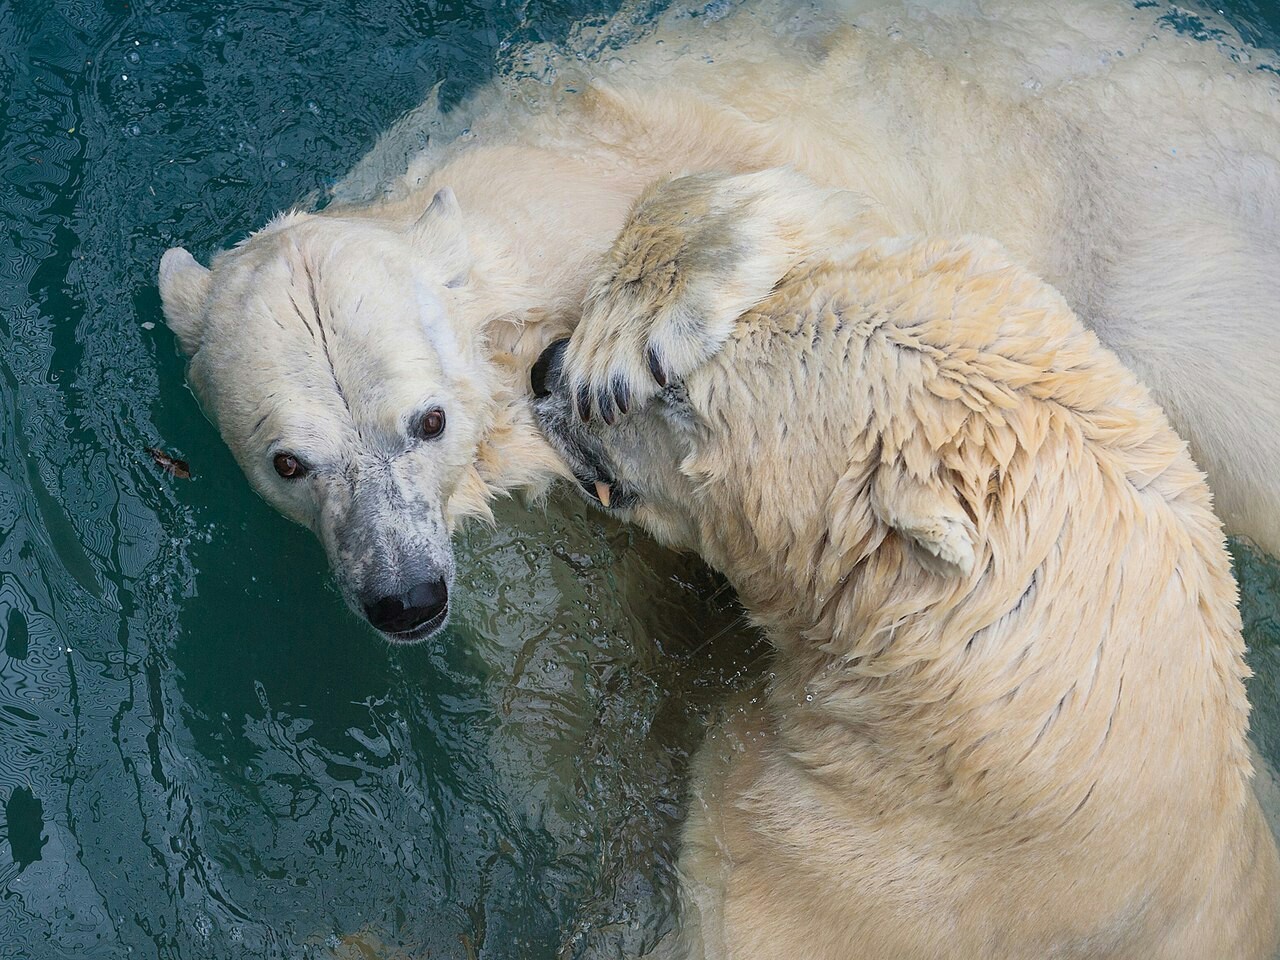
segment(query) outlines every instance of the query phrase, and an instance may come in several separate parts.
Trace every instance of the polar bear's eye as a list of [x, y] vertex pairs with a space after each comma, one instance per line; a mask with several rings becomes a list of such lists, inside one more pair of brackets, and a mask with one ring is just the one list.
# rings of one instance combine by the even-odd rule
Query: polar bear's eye
[[419, 439], [429, 440], [437, 438], [442, 434], [445, 426], [445, 415], [443, 410], [437, 407], [433, 407], [418, 417], [414, 424], [414, 433]]
[[307, 469], [305, 465], [293, 455], [288, 453], [277, 453], [273, 459], [273, 466], [280, 477], [287, 479], [298, 479], [306, 475]]

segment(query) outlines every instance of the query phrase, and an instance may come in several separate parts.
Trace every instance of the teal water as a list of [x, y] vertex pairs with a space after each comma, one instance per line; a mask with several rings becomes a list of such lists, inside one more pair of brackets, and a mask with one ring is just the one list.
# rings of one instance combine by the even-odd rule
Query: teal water
[[[161, 320], [153, 273], [164, 248], [181, 242], [204, 258], [285, 207], [322, 192], [438, 82], [445, 105], [491, 77], [510, 43], [564, 37], [579, 18], [609, 13], [613, 0], [436, 4], [387, 0], [200, 2], [196, 0], [0, 0], [0, 712], [0, 958], [431, 957], [504, 959], [623, 954], [650, 940], [664, 923], [684, 761], [725, 690], [765, 669], [764, 647], [740, 623], [734, 602], [706, 572], [561, 501], [542, 514], [504, 505], [496, 529], [471, 528], [460, 552], [461, 607], [447, 636], [427, 647], [392, 651], [354, 619], [329, 584], [319, 545], [257, 500], [183, 383], [183, 364]], [[1236, 545], [1252, 666], [1256, 738], [1274, 764], [1280, 760], [1280, 566]], [[1254, 42], [1275, 46], [1280, 9], [1239, 2], [1226, 11]], [[194, 479], [176, 480], [153, 467], [148, 445], [190, 460]], [[1170, 8], [1170, 27], [1196, 36], [1196, 17]]]

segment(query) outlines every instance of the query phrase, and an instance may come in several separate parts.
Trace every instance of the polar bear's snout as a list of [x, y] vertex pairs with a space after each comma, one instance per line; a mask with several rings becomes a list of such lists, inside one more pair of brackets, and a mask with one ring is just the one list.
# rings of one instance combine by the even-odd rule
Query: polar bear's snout
[[349, 607], [393, 643], [416, 643], [427, 639], [445, 626], [449, 611], [449, 596], [454, 567], [449, 531], [440, 502], [433, 494], [432, 485], [417, 483], [421, 479], [410, 464], [366, 459], [348, 473], [351, 486], [332, 482], [317, 528], [341, 592]]
[[415, 643], [427, 639], [443, 627], [448, 617], [450, 583], [453, 571], [452, 555], [441, 523], [440, 535], [434, 536], [410, 517], [401, 517], [400, 529], [392, 524], [359, 527], [349, 523], [346, 534], [340, 533], [332, 559], [335, 575], [342, 593], [351, 607], [392, 643]]
[[636, 499], [632, 491], [622, 488], [610, 467], [603, 446], [593, 434], [589, 424], [582, 423], [575, 415], [575, 404], [565, 395], [562, 373], [563, 361], [570, 339], [564, 338], [551, 343], [542, 353], [530, 371], [530, 388], [535, 399], [534, 412], [544, 436], [556, 450], [576, 480], [581, 491], [589, 502], [607, 509], [622, 509], [634, 505]]

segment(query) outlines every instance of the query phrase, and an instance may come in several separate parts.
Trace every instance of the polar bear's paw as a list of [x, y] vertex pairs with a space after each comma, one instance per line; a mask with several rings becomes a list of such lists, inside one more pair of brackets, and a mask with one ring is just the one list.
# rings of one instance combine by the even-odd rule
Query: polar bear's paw
[[747, 175], [699, 174], [654, 183], [637, 203], [609, 253], [584, 302], [584, 314], [564, 356], [564, 381], [584, 422], [597, 413], [609, 424], [629, 409], [638, 408], [666, 386], [678, 382], [716, 355], [733, 333], [738, 317], [765, 297], [802, 254], [797, 223], [806, 224], [834, 208], [839, 222], [847, 219], [834, 191], [820, 189], [789, 169], [775, 168]]
[[735, 317], [697, 314], [686, 304], [658, 304], [610, 299], [607, 306], [595, 310], [589, 300], [581, 324], [567, 347], [564, 363], [565, 382], [581, 420], [588, 421], [596, 414], [609, 425], [632, 408], [641, 408], [663, 389], [682, 380], [717, 353], [732, 332]]
[[737, 252], [721, 249], [730, 238], [713, 236], [702, 224], [696, 228], [675, 218], [659, 217], [654, 209], [666, 196], [660, 193], [641, 205], [615, 241], [602, 274], [596, 278], [584, 303], [583, 317], [569, 344], [564, 365], [565, 382], [584, 422], [596, 412], [608, 423], [633, 407], [640, 408], [662, 389], [686, 377], [718, 352], [733, 331], [734, 321], [751, 300], [722, 296], [723, 279], [732, 272], [725, 260]]

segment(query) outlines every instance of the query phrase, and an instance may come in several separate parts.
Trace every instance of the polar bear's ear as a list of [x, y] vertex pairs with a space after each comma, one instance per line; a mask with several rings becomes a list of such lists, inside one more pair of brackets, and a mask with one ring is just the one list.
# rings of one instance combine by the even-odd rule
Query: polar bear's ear
[[161, 260], [159, 271], [159, 287], [166, 323], [177, 337], [182, 351], [188, 356], [193, 355], [199, 347], [205, 320], [205, 304], [208, 300], [211, 284], [211, 271], [198, 263], [188, 251], [179, 246], [166, 251]]
[[871, 486], [871, 507], [878, 517], [913, 546], [915, 555], [922, 565], [938, 574], [968, 576], [973, 570], [976, 560], [977, 530], [954, 490], [937, 478], [924, 479], [913, 476], [900, 465], [881, 465]]
[[444, 187], [437, 191], [429, 205], [411, 229], [411, 236], [439, 262], [445, 273], [445, 286], [452, 288], [464, 285], [470, 275], [471, 257], [467, 240], [461, 221], [461, 209], [454, 192], [450, 187]]

